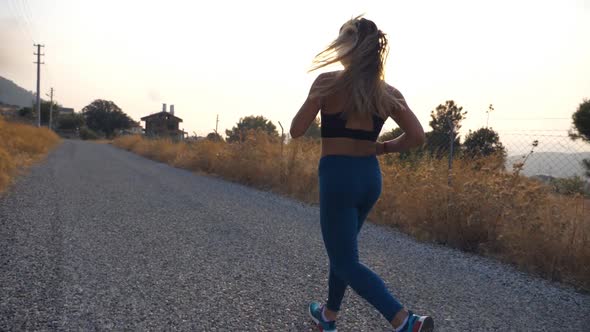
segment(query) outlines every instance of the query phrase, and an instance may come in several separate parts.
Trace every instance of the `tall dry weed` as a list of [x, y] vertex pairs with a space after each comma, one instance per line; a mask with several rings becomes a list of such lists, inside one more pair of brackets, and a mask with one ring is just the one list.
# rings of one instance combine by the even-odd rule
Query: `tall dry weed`
[[[553, 280], [564, 280], [585, 289], [590, 289], [590, 201], [580, 196], [557, 195], [546, 185], [503, 169], [503, 159], [495, 156], [479, 159], [457, 159], [450, 175], [447, 161], [425, 157], [402, 162], [395, 155], [380, 157], [383, 177], [382, 195], [371, 215], [372, 221], [393, 226], [424, 241], [431, 241], [468, 251], [495, 257], [529, 271], [533, 271]], [[315, 140], [294, 140], [282, 146], [279, 141], [262, 133], [251, 133], [244, 142], [232, 144], [204, 140], [192, 143], [174, 143], [164, 140], [149, 140], [138, 137], [125, 137], [115, 140], [114, 144], [153, 159], [191, 170], [216, 174], [227, 179], [288, 195], [310, 203], [318, 202], [317, 167], [320, 156], [320, 144]]]
[[0, 117], [0, 192], [5, 189], [16, 174], [18, 170], [31, 164], [43, 157], [51, 148], [58, 144], [59, 138], [55, 133], [46, 128], [39, 128], [20, 123], [7, 122]]

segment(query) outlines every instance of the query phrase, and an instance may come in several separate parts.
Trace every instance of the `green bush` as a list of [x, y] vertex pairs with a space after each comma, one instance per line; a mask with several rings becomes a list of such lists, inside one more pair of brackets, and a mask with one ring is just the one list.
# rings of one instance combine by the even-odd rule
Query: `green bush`
[[585, 190], [585, 182], [580, 176], [574, 176], [569, 178], [558, 178], [552, 179], [551, 183], [555, 192], [565, 195], [576, 195], [574, 194], [589, 195]]
[[100, 138], [98, 134], [92, 130], [87, 128], [88, 127], [84, 127], [80, 129], [80, 138], [84, 140], [93, 140], [98, 139]]

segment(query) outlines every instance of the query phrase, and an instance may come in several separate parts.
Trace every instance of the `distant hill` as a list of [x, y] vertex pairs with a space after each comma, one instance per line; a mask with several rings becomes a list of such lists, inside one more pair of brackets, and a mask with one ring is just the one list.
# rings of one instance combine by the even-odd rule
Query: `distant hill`
[[[545, 175], [558, 178], [571, 177], [575, 175], [584, 177], [584, 169], [580, 162], [586, 158], [590, 158], [590, 152], [574, 153], [544, 152], [534, 152], [529, 158], [525, 164], [522, 174], [526, 176]], [[512, 170], [512, 165], [517, 162], [522, 161], [522, 156], [508, 156], [506, 166], [508, 170]]]
[[32, 106], [33, 101], [35, 98], [34, 93], [23, 88], [19, 86], [12, 81], [0, 76], [0, 102], [10, 105], [16, 105], [22, 107], [28, 107]]

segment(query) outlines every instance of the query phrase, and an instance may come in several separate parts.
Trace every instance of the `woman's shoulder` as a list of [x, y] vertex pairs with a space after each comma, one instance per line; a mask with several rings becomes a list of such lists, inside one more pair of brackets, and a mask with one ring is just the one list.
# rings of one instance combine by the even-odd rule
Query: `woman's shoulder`
[[340, 71], [334, 71], [330, 72], [320, 73], [316, 78], [311, 87], [310, 93], [314, 95], [324, 95], [326, 90], [327, 89], [334, 84], [334, 80], [339, 76]]
[[329, 71], [331, 72], [327, 72], [319, 74], [316, 79], [316, 82], [321, 81], [332, 80], [336, 78], [340, 75], [342, 71]]
[[401, 93], [398, 89], [384, 81], [383, 80], [384, 86], [386, 91], [391, 94], [397, 98], [400, 98], [401, 94]]

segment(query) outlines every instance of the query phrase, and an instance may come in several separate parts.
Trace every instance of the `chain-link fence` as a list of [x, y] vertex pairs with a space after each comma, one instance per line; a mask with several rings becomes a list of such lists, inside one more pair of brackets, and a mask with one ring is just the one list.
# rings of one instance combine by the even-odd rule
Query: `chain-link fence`
[[567, 130], [526, 130], [482, 128], [476, 131], [465, 134], [458, 134], [451, 131], [445, 133], [427, 132], [426, 144], [422, 149], [439, 158], [448, 158], [450, 170], [452, 168], [453, 160], [457, 158], [487, 155], [497, 152], [503, 152], [505, 163], [505, 169], [509, 172], [517, 169], [521, 175], [537, 179], [553, 186], [556, 191], [566, 193], [583, 193], [590, 194], [590, 143], [581, 139], [575, 140], [571, 138]]
[[499, 131], [500, 138], [507, 151], [507, 164], [512, 164], [519, 161], [531, 151], [533, 142], [537, 142], [532, 154], [528, 158], [521, 173], [527, 176], [545, 176], [557, 178], [568, 178], [576, 176], [585, 177], [587, 171], [583, 163], [584, 159], [590, 159], [590, 143], [580, 140], [572, 140], [566, 131], [552, 131], [548, 130], [524, 131], [511, 131]]

